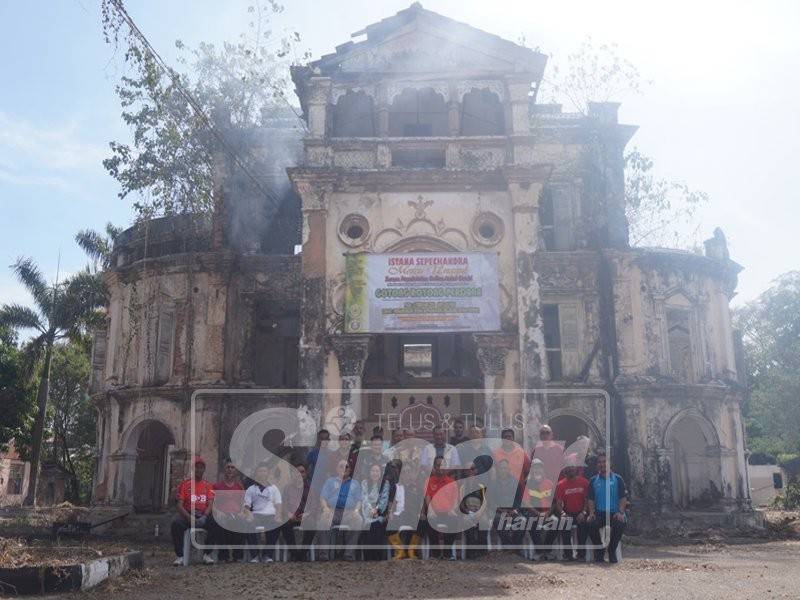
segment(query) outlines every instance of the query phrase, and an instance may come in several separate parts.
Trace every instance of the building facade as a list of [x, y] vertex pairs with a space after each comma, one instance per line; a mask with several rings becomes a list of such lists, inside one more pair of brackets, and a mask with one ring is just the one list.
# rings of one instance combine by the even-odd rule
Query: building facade
[[[618, 123], [616, 103], [590, 103], [586, 115], [535, 102], [546, 64], [546, 56], [414, 5], [353, 35], [356, 39], [292, 73], [305, 127], [278, 119], [263, 132], [226, 131], [257, 163], [246, 178], [225, 155], [217, 161], [217, 209], [212, 217], [165, 218], [132, 228], [115, 243], [114, 267], [105, 274], [111, 292], [106, 329], [95, 335], [92, 391], [98, 411], [98, 465], [94, 501], [154, 510], [164, 508], [176, 479], [184, 475], [192, 435], [215, 477], [237, 424], [261, 407], [298, 407], [316, 426], [340, 406], [349, 407], [369, 425], [391, 428], [386, 416], [416, 407], [440, 418], [479, 419], [494, 436], [506, 425], [519, 429], [518, 441], [530, 446], [540, 423], [548, 423], [567, 444], [586, 434], [595, 447], [611, 446], [615, 467], [629, 478], [636, 511], [658, 513], [695, 509], [742, 514], [750, 509], [735, 343], [728, 306], [740, 267], [730, 259], [722, 232], [707, 241], [704, 255], [672, 250], [629, 247], [625, 208], [623, 150], [637, 128]], [[473, 329], [445, 325], [388, 327], [352, 327], [353, 283], [347, 269], [353, 256], [424, 257], [490, 256], [494, 319]], [[286, 172], [291, 185], [276, 184]]]

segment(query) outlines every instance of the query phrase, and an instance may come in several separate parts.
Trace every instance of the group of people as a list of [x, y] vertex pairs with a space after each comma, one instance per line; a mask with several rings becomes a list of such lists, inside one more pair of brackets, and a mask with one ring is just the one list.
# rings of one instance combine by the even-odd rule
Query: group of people
[[[395, 559], [420, 558], [420, 545], [426, 540], [432, 557], [455, 559], [454, 542], [464, 533], [467, 558], [485, 554], [492, 536], [505, 547], [522, 549], [531, 540], [534, 560], [555, 560], [555, 548], [562, 547], [564, 560], [586, 559], [586, 540], [591, 539], [595, 561], [616, 562], [616, 549], [625, 527], [628, 494], [624, 480], [611, 470], [610, 459], [601, 452], [585, 457], [581, 452], [566, 454], [563, 445], [554, 441], [552, 429], [545, 424], [530, 455], [516, 443], [514, 429], [503, 429], [500, 442], [484, 439], [483, 429], [476, 424], [466, 430], [462, 421], [456, 419], [449, 442], [444, 428], [434, 428], [430, 444], [410, 445], [402, 442], [415, 437], [412, 431], [395, 429], [388, 444], [377, 427], [369, 441], [364, 440], [363, 424], [357, 422], [352, 432], [339, 435], [338, 444], [331, 444], [328, 430], [319, 430], [316, 443], [302, 461], [293, 461], [294, 475], [287, 473], [288, 464], [278, 460], [259, 464], [252, 478], [242, 478], [235, 464], [225, 461], [223, 479], [213, 485], [204, 479], [205, 461], [196, 457], [193, 476], [180, 484], [177, 491], [177, 513], [171, 528], [177, 564], [182, 562], [184, 532], [192, 526], [208, 531], [203, 561], [214, 564], [211, 547], [219, 549], [217, 560], [242, 560], [247, 546], [250, 563], [275, 561], [275, 546], [282, 539], [293, 561], [307, 560], [313, 543], [316, 560], [334, 559], [355, 560], [358, 549], [365, 560], [384, 560], [388, 543]], [[601, 529], [610, 524], [610, 535], [606, 549], [601, 542]], [[577, 553], [572, 554], [572, 528], [577, 530]], [[363, 477], [354, 479], [355, 466]]]

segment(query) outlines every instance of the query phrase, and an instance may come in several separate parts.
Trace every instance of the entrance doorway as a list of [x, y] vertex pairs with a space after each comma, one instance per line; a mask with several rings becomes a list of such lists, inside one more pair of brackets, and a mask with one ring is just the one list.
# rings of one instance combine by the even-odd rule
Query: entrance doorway
[[151, 420], [144, 422], [136, 444], [136, 461], [133, 482], [133, 489], [134, 511], [139, 512], [159, 512], [166, 508], [167, 498], [169, 449], [175, 442], [173, 437], [168, 428], [161, 421]]

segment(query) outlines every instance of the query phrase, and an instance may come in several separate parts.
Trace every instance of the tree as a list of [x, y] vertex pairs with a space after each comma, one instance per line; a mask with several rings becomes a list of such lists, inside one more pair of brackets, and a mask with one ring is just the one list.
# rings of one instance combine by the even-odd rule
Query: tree
[[95, 441], [95, 413], [88, 394], [88, 384], [90, 375], [89, 342], [84, 339], [67, 343], [59, 343], [54, 347], [51, 380], [50, 405], [47, 416], [50, 443], [46, 447], [45, 455], [70, 475], [65, 498], [77, 505], [89, 497], [92, 471], [93, 449]]
[[626, 214], [629, 224], [631, 246], [655, 246], [694, 249], [697, 244], [697, 235], [700, 225], [696, 222], [697, 211], [710, 200], [705, 192], [690, 189], [686, 182], [657, 178], [653, 173], [653, 160], [634, 148], [625, 154], [625, 180]]
[[76, 242], [84, 251], [93, 262], [92, 269], [96, 272], [101, 269], [106, 269], [110, 267], [110, 261], [114, 243], [116, 239], [122, 232], [123, 228], [117, 227], [108, 221], [105, 227], [105, 233], [101, 233], [90, 229], [85, 229], [78, 232], [75, 237]]
[[[706, 193], [692, 189], [683, 181], [655, 177], [654, 162], [636, 147], [625, 154], [625, 176], [626, 214], [630, 227], [630, 244], [636, 246], [660, 246], [694, 250], [697, 246], [699, 226], [697, 219], [698, 210], [710, 200]], [[564, 65], [554, 64], [548, 68], [549, 73], [543, 80], [539, 96], [546, 102], [563, 103], [579, 113], [588, 114], [589, 103], [615, 101], [627, 94], [640, 94], [650, 82], [644, 80], [635, 65], [620, 55], [615, 45], [597, 45], [589, 38], [583, 42], [577, 51], [567, 56]]]
[[592, 102], [602, 102], [617, 101], [625, 94], [640, 93], [649, 82], [643, 80], [639, 71], [635, 65], [617, 53], [617, 46], [605, 44], [595, 45], [591, 38], [586, 38], [576, 52], [567, 55], [565, 65], [559, 65], [557, 61], [549, 67], [547, 76], [543, 80], [540, 94], [544, 102], [559, 102], [568, 104], [572, 109], [583, 114], [588, 114], [588, 105]]
[[25, 363], [32, 372], [38, 365], [39, 373], [35, 419], [31, 445], [31, 457], [30, 482], [25, 504], [30, 506], [35, 503], [49, 390], [54, 347], [57, 341], [64, 338], [77, 339], [87, 328], [92, 326], [98, 317], [97, 309], [105, 304], [106, 294], [104, 286], [99, 276], [86, 270], [76, 274], [66, 280], [49, 285], [36, 264], [29, 258], [20, 258], [12, 267], [15, 274], [32, 296], [35, 309], [15, 303], [5, 304], [0, 309], [0, 327], [7, 327], [13, 331], [34, 330], [37, 335], [24, 346]]
[[751, 450], [775, 455], [800, 453], [800, 271], [791, 271], [780, 276], [769, 289], [752, 302], [734, 311], [735, 324], [742, 333], [747, 369], [749, 396], [743, 407], [748, 436], [748, 445]]
[[[133, 144], [111, 141], [112, 156], [103, 161], [105, 168], [121, 185], [120, 198], [138, 194], [134, 207], [141, 217], [211, 211], [213, 186], [212, 175], [215, 152], [235, 152], [236, 143], [225, 138], [225, 128], [232, 126], [244, 129], [261, 126], [273, 115], [286, 113], [288, 104], [285, 95], [288, 85], [287, 59], [300, 39], [298, 32], [290, 32], [277, 39], [269, 27], [270, 17], [284, 9], [274, 1], [249, 7], [248, 11], [252, 16], [248, 31], [235, 42], [226, 42], [219, 49], [211, 44], [201, 44], [195, 49], [188, 49], [180, 40], [176, 41], [182, 73], [167, 67], [133, 26], [122, 0], [103, 0], [103, 24], [107, 41], [116, 45], [122, 42], [126, 45], [125, 62], [131, 73], [123, 77], [116, 90], [123, 107], [122, 117], [133, 133]], [[249, 159], [239, 156], [240, 163]]]
[[33, 393], [33, 387], [30, 383], [31, 378], [25, 367], [22, 352], [17, 348], [15, 333], [6, 327], [0, 327], [0, 407], [0, 450], [4, 450], [12, 439], [19, 437], [22, 430], [29, 428], [35, 404]]

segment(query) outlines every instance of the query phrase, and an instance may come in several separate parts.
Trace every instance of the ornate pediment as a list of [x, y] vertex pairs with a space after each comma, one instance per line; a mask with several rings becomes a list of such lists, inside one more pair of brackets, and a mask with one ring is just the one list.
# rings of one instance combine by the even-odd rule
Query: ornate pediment
[[348, 42], [337, 47], [335, 53], [324, 56], [310, 66], [321, 74], [377, 72], [382, 73], [424, 73], [449, 72], [460, 70], [535, 74], [534, 78], [540, 78], [547, 57], [535, 51], [423, 8], [418, 2], [409, 7], [356, 33], [354, 37], [366, 35], [366, 39]]

